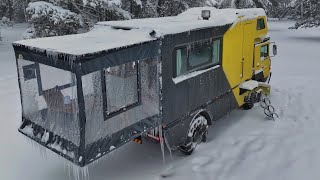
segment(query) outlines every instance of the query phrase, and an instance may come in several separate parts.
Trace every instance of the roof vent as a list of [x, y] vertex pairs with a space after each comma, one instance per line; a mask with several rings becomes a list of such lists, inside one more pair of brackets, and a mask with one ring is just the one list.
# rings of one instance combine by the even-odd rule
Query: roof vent
[[201, 17], [202, 15], [203, 20], [209, 20], [209, 19], [211, 16], [211, 11], [209, 10], [202, 10]]
[[148, 34], [152, 37], [156, 37], [157, 33], [156, 35], [156, 31], [153, 30]]
[[139, 29], [137, 28], [132, 27], [120, 26], [110, 26], [114, 29], [119, 30], [124, 30], [128, 31], [134, 29]]

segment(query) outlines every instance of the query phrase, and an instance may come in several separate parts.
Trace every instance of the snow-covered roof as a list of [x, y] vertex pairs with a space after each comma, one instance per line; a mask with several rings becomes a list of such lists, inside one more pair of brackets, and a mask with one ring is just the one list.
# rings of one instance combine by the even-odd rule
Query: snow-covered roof
[[96, 26], [94, 29], [89, 32], [81, 34], [70, 35], [53, 37], [41, 38], [25, 40], [14, 42], [14, 45], [21, 45], [29, 47], [30, 49], [34, 49], [38, 51], [46, 50], [47, 53], [60, 53], [78, 56], [88, 54], [99, 52], [132, 45], [150, 41], [157, 39], [150, 36], [148, 31], [145, 30], [135, 29], [129, 31], [118, 29], [114, 29], [111, 27]]
[[[75, 55], [84, 55], [123, 47], [155, 40], [160, 37], [170, 34], [175, 34], [203, 28], [214, 27], [232, 24], [239, 21], [238, 18], [240, 15], [242, 20], [246, 19], [255, 18], [259, 16], [265, 16], [265, 11], [262, 9], [216, 9], [212, 7], [200, 7], [198, 8], [192, 8], [177, 16], [171, 17], [136, 19], [121, 21], [116, 21], [100, 22], [88, 33], [64, 36], [43, 38], [19, 41], [14, 43], [16, 45], [22, 45], [39, 50], [45, 50], [48, 52], [54, 52]], [[201, 15], [202, 10], [211, 10], [211, 18], [208, 20], [202, 20]], [[153, 38], [150, 34], [154, 30], [156, 34]], [[125, 29], [131, 29], [129, 30], [123, 30]]]
[[[255, 18], [259, 16], [265, 16], [265, 10], [256, 8], [257, 9], [218, 9], [211, 7], [200, 7], [196, 8], [192, 8], [182, 13], [177, 16], [170, 17], [156, 18], [136, 19], [121, 21], [115, 21], [99, 22], [98, 25], [114, 26], [123, 27], [129, 27], [133, 28], [155, 30], [158, 36], [161, 36], [169, 34], [175, 34], [192, 30], [197, 29], [227, 25], [228, 24], [232, 24], [237, 21], [239, 16], [242, 16], [242, 20], [247, 19]], [[202, 10], [211, 10], [211, 18], [208, 20], [202, 20], [201, 15]]]

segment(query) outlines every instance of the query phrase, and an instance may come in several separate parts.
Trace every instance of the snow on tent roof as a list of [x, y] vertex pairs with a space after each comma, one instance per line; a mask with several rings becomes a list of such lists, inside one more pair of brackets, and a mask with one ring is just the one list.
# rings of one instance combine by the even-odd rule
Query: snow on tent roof
[[90, 54], [94, 53], [132, 45], [150, 41], [157, 39], [153, 38], [149, 35], [150, 31], [134, 29], [129, 31], [118, 29], [110, 28], [112, 27], [95, 26], [91, 31], [86, 33], [80, 34], [61, 36], [42, 38], [25, 40], [14, 42], [14, 45], [21, 45], [29, 47], [30, 49], [34, 49], [38, 51], [43, 51], [60, 53], [79, 56], [81, 55]]
[[[264, 9], [216, 9], [212, 7], [200, 7], [198, 8], [192, 8], [177, 16], [157, 18], [136, 19], [121, 21], [116, 21], [100, 22], [88, 33], [72, 35], [24, 40], [15, 42], [14, 45], [22, 45], [33, 49], [66, 54], [78, 56], [82, 55], [95, 53], [123, 47], [138, 44], [155, 40], [159, 37], [170, 34], [175, 34], [203, 28], [221, 26], [236, 23], [240, 15], [242, 20], [266, 15]], [[201, 20], [201, 10], [211, 10], [211, 18], [208, 20]], [[157, 33], [153, 38], [150, 34], [153, 30]]]

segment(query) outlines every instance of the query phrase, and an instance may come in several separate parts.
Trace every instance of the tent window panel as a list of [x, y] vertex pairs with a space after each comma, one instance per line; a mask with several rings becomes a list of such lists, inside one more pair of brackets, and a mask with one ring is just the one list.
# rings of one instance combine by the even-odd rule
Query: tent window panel
[[105, 71], [106, 95], [106, 101], [107, 115], [111, 115], [118, 112], [125, 111], [129, 107], [134, 105], [139, 102], [139, 98], [138, 91], [139, 93], [138, 74], [138, 63], [133, 62], [118, 66], [109, 68]]
[[31, 80], [36, 78], [36, 68], [35, 64], [30, 64], [32, 65], [28, 65], [21, 67], [23, 68], [24, 80], [26, 81]]
[[186, 74], [188, 70], [187, 69], [187, 48], [180, 48], [182, 49], [177, 49], [176, 52], [176, 77], [180, 76], [181, 75]]
[[41, 64], [39, 64], [40, 73], [41, 79], [41, 89], [43, 92], [48, 90], [57, 89], [61, 90], [69, 88], [75, 86], [75, 76], [71, 73], [67, 71], [49, 66]]

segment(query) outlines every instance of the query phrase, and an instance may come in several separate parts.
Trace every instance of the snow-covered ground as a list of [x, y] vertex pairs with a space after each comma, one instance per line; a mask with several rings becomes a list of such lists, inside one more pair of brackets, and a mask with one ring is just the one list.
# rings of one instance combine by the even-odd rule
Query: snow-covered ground
[[[172, 161], [167, 152], [167, 163], [163, 165], [160, 146], [148, 143], [141, 145], [130, 143], [122, 147], [94, 165], [89, 167], [90, 179], [94, 180], [119, 179], [131, 179], [135, 180], [148, 179], [162, 179], [161, 175], [169, 175], [165, 179], [180, 180], [192, 179], [237, 180], [241, 179], [250, 180], [289, 180], [316, 179], [320, 177], [320, 142], [318, 138], [320, 134], [320, 110], [318, 106], [320, 99], [320, 89], [318, 68], [320, 67], [320, 29], [287, 30], [294, 22], [285, 22], [271, 21], [270, 34], [273, 41], [277, 42], [279, 55], [273, 59], [273, 76], [272, 81], [273, 89], [271, 99], [280, 117], [276, 122], [265, 119], [262, 110], [258, 105], [251, 111], [236, 110], [210, 128], [209, 142], [201, 144], [193, 154], [187, 157], [177, 153], [173, 154]], [[26, 25], [18, 25], [11, 28], [5, 28], [2, 32], [5, 41], [0, 43], [0, 158], [0, 179], [7, 180], [28, 179], [37, 180], [69, 180], [69, 172], [65, 168], [65, 160], [57, 155], [49, 151], [44, 155], [43, 151], [33, 147], [25, 137], [18, 133], [17, 129], [21, 120], [21, 113], [14, 55], [10, 42], [19, 39], [22, 33], [26, 29]]]

